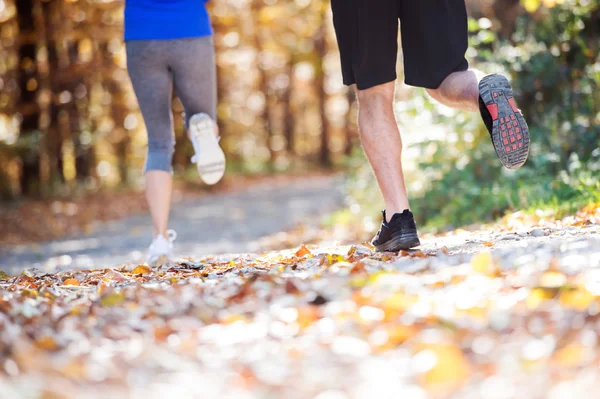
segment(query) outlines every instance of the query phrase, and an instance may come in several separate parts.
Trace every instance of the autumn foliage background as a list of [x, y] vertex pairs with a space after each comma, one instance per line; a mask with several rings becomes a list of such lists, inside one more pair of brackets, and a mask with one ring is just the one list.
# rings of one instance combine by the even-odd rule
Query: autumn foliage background
[[[532, 158], [520, 172], [508, 172], [497, 168], [488, 136], [477, 115], [455, 112], [435, 104], [423, 91], [399, 84], [397, 112], [405, 143], [405, 165], [418, 221], [436, 230], [502, 216], [506, 210], [545, 207], [570, 210], [599, 199], [600, 129], [600, 62], [598, 56], [600, 6], [598, 0], [469, 0], [471, 47], [467, 53], [473, 67], [512, 76], [519, 104], [532, 125]], [[122, 2], [106, 0], [0, 0], [0, 197], [5, 200], [47, 197], [70, 198], [91, 192], [139, 186], [146, 145], [144, 126], [126, 71], [122, 31]], [[358, 146], [355, 94], [343, 86], [328, 0], [267, 1], [259, 0], [215, 0], [210, 3], [218, 58], [219, 122], [228, 159], [228, 176], [317, 170], [349, 170], [350, 202], [360, 205], [359, 217], [372, 216], [381, 206], [372, 175]], [[179, 179], [196, 178], [190, 166], [191, 146], [185, 138], [181, 121], [181, 106], [176, 99], [174, 104], [177, 145], [174, 162]]]

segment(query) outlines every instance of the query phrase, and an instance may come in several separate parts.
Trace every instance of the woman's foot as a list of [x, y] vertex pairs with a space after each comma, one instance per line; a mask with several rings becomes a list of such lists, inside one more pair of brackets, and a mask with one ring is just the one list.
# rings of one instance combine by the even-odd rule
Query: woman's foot
[[148, 259], [147, 263], [151, 266], [158, 266], [173, 260], [173, 242], [177, 236], [176, 232], [172, 230], [167, 230], [167, 238], [162, 235], [158, 235], [152, 242], [149, 248]]
[[201, 178], [206, 184], [212, 185], [220, 181], [225, 172], [225, 155], [219, 144], [219, 140], [216, 134], [217, 130], [216, 123], [206, 114], [200, 113], [192, 116], [189, 125], [189, 135], [195, 150], [195, 156], [191, 159], [196, 165]]

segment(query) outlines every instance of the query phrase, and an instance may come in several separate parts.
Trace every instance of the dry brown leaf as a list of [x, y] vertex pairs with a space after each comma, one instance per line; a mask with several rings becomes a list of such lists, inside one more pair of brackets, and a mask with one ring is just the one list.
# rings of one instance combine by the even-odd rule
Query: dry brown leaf
[[292, 279], [286, 279], [285, 288], [286, 293], [295, 295], [299, 293], [300, 293], [300, 291], [297, 287], [291, 280]]

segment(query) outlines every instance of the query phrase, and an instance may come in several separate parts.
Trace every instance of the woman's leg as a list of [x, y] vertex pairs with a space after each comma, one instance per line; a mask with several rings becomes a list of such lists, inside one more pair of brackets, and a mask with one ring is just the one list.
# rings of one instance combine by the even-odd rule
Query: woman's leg
[[169, 64], [173, 73], [173, 78], [176, 94], [180, 98], [186, 114], [186, 127], [193, 115], [200, 113], [206, 113], [216, 122], [217, 96], [216, 66], [214, 45], [212, 35], [198, 38], [173, 40], [171, 44]]
[[224, 175], [226, 162], [224, 153], [214, 136], [218, 136], [218, 128], [216, 124], [216, 112], [217, 104], [215, 55], [212, 36], [198, 38], [174, 40], [170, 48], [170, 57], [169, 64], [173, 73], [174, 84], [176, 92], [183, 104], [186, 116], [186, 126], [195, 151], [194, 159], [201, 178], [208, 185], [216, 184]]
[[170, 207], [172, 188], [172, 159], [174, 148], [174, 136], [171, 106], [172, 98], [172, 76], [167, 63], [167, 57], [168, 41], [130, 41], [126, 42], [127, 52], [127, 65], [131, 79], [145, 123], [148, 134], [148, 151], [145, 168], [146, 186], [146, 196], [152, 217], [155, 237], [159, 235], [167, 238], [167, 229]]

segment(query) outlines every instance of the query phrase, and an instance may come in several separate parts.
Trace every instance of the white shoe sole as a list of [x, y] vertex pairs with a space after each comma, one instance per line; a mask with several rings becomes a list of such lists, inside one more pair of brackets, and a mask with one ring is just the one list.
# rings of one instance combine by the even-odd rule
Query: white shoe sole
[[202, 180], [209, 185], [213, 185], [220, 181], [224, 175], [226, 162], [224, 153], [220, 146], [217, 138], [215, 135], [216, 124], [207, 114], [201, 113], [192, 116], [189, 125], [189, 133], [196, 153], [195, 157], [197, 169]]

